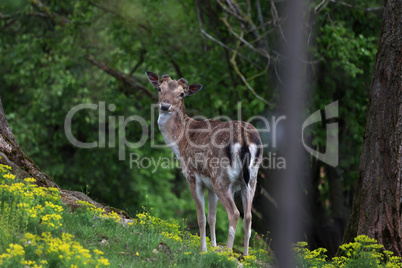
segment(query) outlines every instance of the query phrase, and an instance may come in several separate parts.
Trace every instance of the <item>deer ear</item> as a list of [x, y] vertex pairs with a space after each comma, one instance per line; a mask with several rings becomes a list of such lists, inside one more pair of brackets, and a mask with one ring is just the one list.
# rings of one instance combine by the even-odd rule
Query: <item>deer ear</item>
[[197, 84], [192, 84], [188, 86], [186, 92], [186, 96], [190, 96], [194, 94], [200, 90], [201, 90], [202, 86], [203, 85]]
[[147, 70], [146, 74], [148, 78], [148, 79], [153, 86], [156, 87], [160, 86], [160, 83], [158, 75], [155, 74], [155, 73], [148, 71]]

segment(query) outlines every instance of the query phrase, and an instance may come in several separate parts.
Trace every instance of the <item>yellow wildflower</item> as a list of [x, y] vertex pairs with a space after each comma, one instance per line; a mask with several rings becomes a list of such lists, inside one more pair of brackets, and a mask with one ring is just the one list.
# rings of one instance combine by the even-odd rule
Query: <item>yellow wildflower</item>
[[12, 256], [24, 256], [25, 254], [25, 252], [22, 246], [17, 244], [12, 244], [12, 243], [9, 245], [9, 249], [5, 250]]
[[98, 255], [102, 255], [105, 254], [101, 251], [97, 249], [94, 249], [93, 252]]
[[109, 260], [105, 258], [102, 257], [98, 259], [98, 264], [100, 265], [109, 266], [110, 264]]
[[32, 178], [26, 178], [23, 180], [29, 183], [33, 183], [36, 182], [36, 179]]
[[14, 180], [16, 176], [10, 173], [8, 173], [2, 176], [5, 178], [9, 178], [8, 179]]

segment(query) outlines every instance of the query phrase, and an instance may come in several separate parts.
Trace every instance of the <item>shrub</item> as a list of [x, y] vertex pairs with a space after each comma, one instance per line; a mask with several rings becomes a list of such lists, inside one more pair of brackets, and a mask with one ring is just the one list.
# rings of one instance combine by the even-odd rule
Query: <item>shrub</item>
[[309, 250], [306, 242], [299, 242], [295, 244], [296, 259], [301, 267], [323, 267], [327, 268], [344, 267], [402, 267], [402, 258], [396, 256], [392, 256], [394, 252], [383, 250], [384, 247], [375, 240], [365, 235], [355, 237], [354, 242], [341, 245], [340, 248], [345, 255], [340, 257], [335, 257], [330, 261], [327, 260], [326, 249], [320, 248], [313, 250]]
[[62, 232], [64, 207], [61, 201], [58, 189], [52, 188], [39, 187], [32, 183], [36, 180], [30, 177], [20, 182], [14, 175], [10, 173], [11, 168], [5, 165], [0, 164], [0, 225], [2, 232], [0, 239], [0, 243], [2, 251], [0, 251], [0, 266], [5, 267], [40, 267], [45, 266], [56, 267], [74, 267], [86, 265], [90, 265], [100, 267], [109, 265], [109, 261], [102, 256], [103, 252], [94, 248], [92, 252], [86, 249], [77, 242], [72, 235]]

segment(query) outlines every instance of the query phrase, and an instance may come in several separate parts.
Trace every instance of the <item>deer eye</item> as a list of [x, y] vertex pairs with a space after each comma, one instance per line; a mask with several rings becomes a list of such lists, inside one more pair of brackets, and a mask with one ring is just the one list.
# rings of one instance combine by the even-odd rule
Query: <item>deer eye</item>
[[161, 87], [158, 87], [158, 91], [161, 92]]
[[184, 92], [181, 92], [179, 96], [182, 98], [183, 96], [184, 98]]

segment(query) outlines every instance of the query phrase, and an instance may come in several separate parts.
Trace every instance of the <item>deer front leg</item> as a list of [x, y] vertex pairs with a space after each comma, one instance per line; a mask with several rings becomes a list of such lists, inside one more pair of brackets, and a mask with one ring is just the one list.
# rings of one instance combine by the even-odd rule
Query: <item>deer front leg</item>
[[216, 235], [215, 231], [216, 219], [216, 214], [217, 204], [218, 198], [214, 191], [210, 190], [208, 192], [208, 223], [210, 228], [211, 238], [211, 245], [214, 247], [216, 247]]
[[206, 222], [205, 211], [204, 196], [202, 186], [199, 184], [194, 180], [192, 181], [194, 182], [190, 182], [190, 189], [194, 200], [196, 205], [197, 215], [198, 224], [199, 228], [200, 236], [201, 247], [201, 251], [207, 251], [206, 238]]
[[228, 189], [217, 189], [216, 193], [221, 203], [224, 207], [228, 215], [229, 223], [229, 227], [227, 245], [227, 249], [232, 249], [233, 247], [234, 239], [237, 226], [237, 223], [240, 216], [240, 214], [236, 206], [232, 196], [232, 192]]

